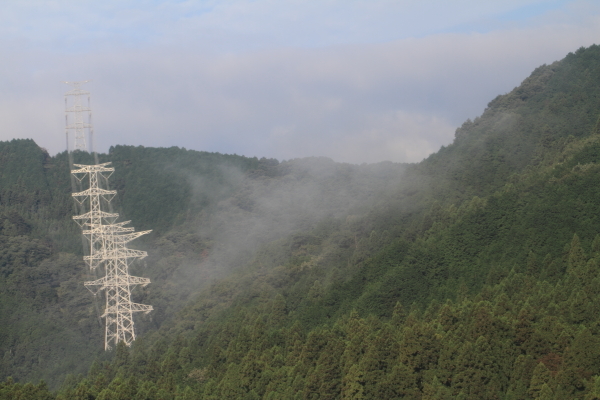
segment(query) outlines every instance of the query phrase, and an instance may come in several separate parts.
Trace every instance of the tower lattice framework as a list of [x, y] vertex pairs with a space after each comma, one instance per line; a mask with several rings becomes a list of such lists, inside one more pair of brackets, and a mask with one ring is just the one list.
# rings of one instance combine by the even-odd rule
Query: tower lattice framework
[[89, 183], [88, 189], [71, 194], [83, 209], [82, 214], [72, 217], [80, 226], [87, 243], [84, 259], [91, 270], [105, 270], [105, 276], [97, 280], [85, 282], [85, 286], [95, 294], [104, 291], [107, 305], [102, 316], [106, 320], [105, 331], [105, 351], [122, 341], [129, 346], [135, 339], [133, 313], [138, 312], [149, 313], [153, 308], [149, 305], [135, 303], [131, 301], [131, 288], [136, 285], [146, 286], [151, 281], [146, 278], [131, 276], [129, 272], [129, 263], [136, 259], [142, 259], [147, 256], [147, 252], [127, 248], [127, 243], [151, 231], [134, 232], [134, 228], [125, 226], [131, 221], [117, 222], [118, 214], [105, 211], [116, 194], [115, 190], [104, 189], [102, 186], [108, 187], [108, 180], [114, 171], [109, 162], [101, 164], [89, 165], [73, 164], [72, 174], [80, 184]]
[[[92, 116], [90, 102], [90, 93], [80, 88], [82, 85], [91, 81], [87, 80], [86, 81], [68, 82], [63, 82], [72, 86], [73, 89], [65, 93], [65, 113], [67, 151], [69, 148], [69, 131], [74, 131], [74, 150], [88, 151], [88, 144], [86, 138], [86, 131], [88, 134], [90, 150], [93, 151], [93, 133]], [[87, 96], [87, 102], [83, 99]]]

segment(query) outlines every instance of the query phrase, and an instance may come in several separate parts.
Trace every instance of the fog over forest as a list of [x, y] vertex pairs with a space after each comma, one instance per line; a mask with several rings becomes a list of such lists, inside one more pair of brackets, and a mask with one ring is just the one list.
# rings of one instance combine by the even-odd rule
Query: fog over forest
[[[264, 0], [121, 2], [108, 1], [101, 4], [19, 2], [0, 5], [0, 48], [7, 61], [2, 65], [0, 149], [0, 399], [91, 400], [468, 399], [600, 399], [600, 233], [598, 229], [600, 154], [600, 86], [599, 6], [595, 2], [516, 0], [496, 4], [380, 1], [275, 3]], [[111, 217], [82, 219], [84, 233], [73, 218], [93, 208], [73, 202], [73, 192], [85, 191], [91, 177], [78, 182], [71, 174], [74, 166], [102, 163], [115, 167], [107, 182], [101, 177], [98, 189], [116, 191], [113, 201], [99, 200], [103, 211], [120, 213], [115, 226]], [[72, 124], [76, 120], [64, 80], [91, 80], [82, 86], [85, 105], [90, 91], [92, 115], [82, 110], [79, 120], [93, 121], [94, 152], [88, 127], [80, 150]], [[126, 244], [130, 231], [117, 225], [125, 221], [143, 235]], [[152, 307], [150, 313], [117, 310], [115, 299], [139, 311]], [[113, 334], [112, 327], [129, 328], [128, 315], [133, 314], [134, 330]], [[84, 283], [100, 279], [100, 291], [92, 295]], [[65, 151], [65, 113], [68, 147]]]

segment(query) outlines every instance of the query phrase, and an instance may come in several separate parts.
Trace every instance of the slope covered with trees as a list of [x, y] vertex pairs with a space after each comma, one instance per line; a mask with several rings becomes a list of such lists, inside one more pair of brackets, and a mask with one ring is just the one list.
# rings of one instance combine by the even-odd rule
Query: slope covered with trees
[[50, 157], [29, 140], [1, 143], [0, 240], [4, 243], [0, 273], [0, 345], [4, 352], [0, 372], [24, 382], [47, 379], [55, 393], [43, 385], [6, 382], [0, 386], [0, 397], [33, 396], [67, 399], [93, 398], [184, 399], [368, 399], [372, 398], [461, 399], [600, 399], [599, 327], [600, 281], [599, 189], [600, 167], [600, 47], [594, 46], [569, 54], [565, 59], [537, 69], [518, 88], [491, 101], [481, 116], [457, 129], [455, 141], [419, 164], [345, 165], [318, 158], [283, 162], [183, 150], [117, 146], [99, 157], [116, 165], [112, 183], [119, 193], [118, 210], [139, 229], [156, 229], [152, 236], [137, 245], [151, 252], [144, 274], [154, 283], [135, 294], [142, 302], [156, 306], [151, 318], [138, 320], [141, 336], [130, 349], [123, 346], [108, 354], [101, 353], [101, 331], [92, 299], [81, 286], [86, 274], [81, 261], [79, 233], [70, 220], [72, 210], [66, 154]]
[[[295, 160], [280, 164], [277, 160], [251, 158], [185, 150], [177, 148], [163, 149], [116, 146], [107, 154], [99, 154], [100, 162], [111, 161], [116, 170], [110, 181], [119, 194], [115, 206], [123, 220], [130, 219], [138, 230], [153, 229], [152, 235], [137, 243], [138, 247], [149, 251], [150, 257], [133, 266], [136, 274], [150, 277], [153, 284], [134, 293], [136, 300], [154, 305], [155, 311], [137, 322], [138, 332], [153, 331], [174, 316], [192, 294], [199, 292], [211, 282], [246, 264], [247, 258], [258, 246], [294, 231], [312, 226], [323, 218], [365, 202], [403, 170], [404, 166], [390, 163], [361, 167], [337, 164], [325, 159]], [[0, 239], [2, 243], [0, 287], [0, 341], [3, 356], [0, 360], [0, 374], [24, 381], [44, 379], [54, 388], [69, 374], [86, 372], [95, 358], [106, 359], [102, 349], [103, 321], [99, 318], [103, 304], [83, 287], [83, 281], [94, 279], [83, 265], [81, 231], [71, 218], [74, 212], [67, 155], [63, 153], [52, 158], [29, 139], [1, 143]], [[75, 153], [75, 163], [93, 163], [93, 158], [88, 153]]]

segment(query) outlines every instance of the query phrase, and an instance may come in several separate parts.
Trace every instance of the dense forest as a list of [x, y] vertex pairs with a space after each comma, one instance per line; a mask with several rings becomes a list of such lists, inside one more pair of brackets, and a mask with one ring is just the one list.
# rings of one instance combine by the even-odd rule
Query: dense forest
[[[98, 156], [101, 162], [112, 161], [115, 171], [110, 183], [118, 193], [115, 209], [138, 230], [154, 230], [131, 245], [149, 252], [148, 258], [132, 266], [134, 274], [151, 278], [152, 284], [132, 292], [136, 302], [154, 305], [154, 312], [136, 319], [138, 338], [130, 348], [120, 345], [110, 353], [103, 350], [102, 302], [82, 286], [90, 276], [83, 263], [81, 231], [75, 223], [67, 152], [52, 156], [29, 139], [0, 143], [0, 399], [172, 399], [600, 399], [600, 80], [600, 45], [569, 53], [563, 60], [539, 67], [515, 89], [490, 101], [482, 115], [456, 129], [455, 141], [419, 163], [341, 164], [321, 157], [282, 161], [171, 148], [116, 146]], [[93, 163], [92, 155], [77, 151], [73, 155], [78, 163]]]

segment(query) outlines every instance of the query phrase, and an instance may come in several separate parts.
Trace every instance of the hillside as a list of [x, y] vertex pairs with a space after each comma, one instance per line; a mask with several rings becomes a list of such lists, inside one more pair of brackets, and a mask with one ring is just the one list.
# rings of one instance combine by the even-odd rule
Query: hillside
[[[151, 255], [134, 269], [136, 274], [151, 277], [152, 285], [134, 294], [139, 301], [153, 304], [155, 311], [136, 325], [140, 333], [158, 328], [184, 305], [190, 295], [199, 292], [211, 282], [244, 265], [257, 246], [298, 230], [308, 229], [326, 216], [337, 215], [364, 203], [397, 179], [390, 175], [400, 175], [404, 167], [389, 163], [360, 167], [335, 163], [326, 159], [293, 160], [282, 164], [275, 160], [250, 158], [192, 151], [177, 148], [163, 149], [116, 146], [107, 154], [99, 154], [100, 162], [111, 161], [116, 170], [110, 181], [119, 194], [115, 204], [123, 219], [130, 219], [137, 230], [153, 229], [152, 235], [137, 243], [138, 248], [147, 249]], [[3, 222], [0, 237], [4, 245], [0, 286], [1, 327], [0, 338], [4, 356], [0, 362], [1, 377], [12, 376], [21, 380], [46, 380], [54, 387], [64, 380], [66, 374], [85, 373], [95, 358], [104, 359], [103, 342], [103, 322], [99, 317], [102, 305], [81, 284], [91, 278], [83, 265], [81, 231], [71, 218], [74, 211], [67, 157], [65, 153], [50, 157], [31, 140], [14, 140], [0, 144], [2, 168], [0, 202]], [[75, 153], [76, 162], [92, 163], [92, 158], [86, 153]]]
[[116, 169], [112, 182], [119, 194], [119, 210], [138, 229], [156, 229], [139, 247], [151, 252], [143, 273], [154, 281], [135, 298], [156, 308], [150, 318], [138, 320], [141, 336], [131, 349], [119, 347], [112, 355], [101, 352], [101, 331], [92, 299], [80, 283], [85, 280], [78, 233], [70, 220], [72, 211], [66, 154], [49, 157], [31, 141], [9, 141], [0, 146], [3, 256], [0, 279], [0, 327], [0, 346], [4, 352], [0, 372], [26, 382], [44, 378], [55, 388], [67, 373], [83, 373], [97, 359], [85, 378], [68, 377], [57, 394], [49, 394], [43, 386], [4, 383], [0, 393], [27, 391], [59, 398], [221, 399], [366, 398], [465, 399], [600, 398], [599, 328], [600, 240], [598, 229], [600, 154], [600, 47], [594, 46], [571, 53], [562, 60], [535, 70], [518, 88], [491, 101], [481, 116], [457, 129], [455, 141], [419, 164], [407, 165], [388, 163], [354, 166], [317, 158], [283, 162], [184, 150], [117, 146], [99, 159], [113, 162]]

